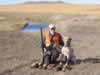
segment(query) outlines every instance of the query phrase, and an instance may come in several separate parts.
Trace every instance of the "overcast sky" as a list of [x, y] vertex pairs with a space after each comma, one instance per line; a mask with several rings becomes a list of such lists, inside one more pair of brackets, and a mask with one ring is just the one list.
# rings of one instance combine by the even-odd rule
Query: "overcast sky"
[[6, 4], [13, 4], [20, 3], [26, 1], [62, 1], [70, 3], [74, 3], [85, 4], [100, 4], [100, 0], [0, 0], [0, 4], [3, 4], [1, 5]]

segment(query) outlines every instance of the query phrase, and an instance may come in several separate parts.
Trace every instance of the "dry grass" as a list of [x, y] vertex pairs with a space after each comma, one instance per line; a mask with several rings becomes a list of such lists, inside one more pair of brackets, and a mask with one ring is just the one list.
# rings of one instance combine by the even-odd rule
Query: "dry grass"
[[[14, 7], [8, 6], [1, 6], [0, 8], [0, 12], [6, 12], [4, 13], [0, 13], [0, 71], [0, 75], [42, 75], [67, 75], [65, 74], [72, 75], [100, 75], [100, 70], [99, 72], [100, 66], [100, 42], [100, 16], [96, 15], [99, 14], [100, 14], [99, 6], [91, 6], [75, 5], [55, 4], [53, 5], [41, 4], [39, 5], [26, 5], [12, 6]], [[72, 47], [74, 48], [75, 52], [77, 58], [87, 60], [87, 62], [85, 63], [81, 63], [74, 66], [72, 66], [72, 70], [70, 71], [66, 70], [66, 72], [56, 72], [48, 70], [44, 70], [32, 69], [30, 67], [31, 63], [37, 60], [38, 62], [41, 57], [40, 52], [41, 52], [40, 39], [40, 33], [30, 33], [16, 32], [17, 28], [20, 29], [26, 21], [26, 20], [34, 22], [47, 23], [54, 23], [58, 24], [57, 27], [58, 31], [62, 33], [64, 35], [71, 36], [73, 40], [72, 41]], [[50, 14], [34, 14], [36, 13], [52, 13]], [[79, 15], [81, 14], [96, 14], [94, 15]], [[56, 14], [57, 13], [67, 13], [67, 14]], [[15, 30], [15, 32], [10, 32], [11, 30]], [[1, 32], [2, 31], [9, 31], [7, 32]], [[93, 63], [89, 61], [93, 61], [95, 63]], [[18, 12], [16, 13], [11, 13], [13, 12]], [[94, 61], [97, 59], [98, 59], [98, 61]], [[73, 13], [72, 14], [68, 14], [68, 13], [71, 13]], [[74, 12], [75, 15], [72, 15]], [[49, 7], [49, 11], [48, 9]]]
[[0, 6], [0, 12], [14, 12], [29, 13], [47, 13], [60, 14], [58, 13], [62, 14], [60, 13], [65, 14], [69, 14], [67, 13], [74, 14], [97, 14], [95, 15], [100, 14], [100, 6], [98, 5], [79, 5], [65, 4], [32, 4], [34, 5], [31, 4], [29, 5], [21, 5], [7, 6]]

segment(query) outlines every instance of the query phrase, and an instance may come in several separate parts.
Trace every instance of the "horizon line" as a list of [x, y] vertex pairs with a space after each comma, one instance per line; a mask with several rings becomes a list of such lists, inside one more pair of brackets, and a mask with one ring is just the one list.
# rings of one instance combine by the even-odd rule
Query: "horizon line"
[[31, 5], [31, 2], [36, 3], [41, 3], [39, 4], [44, 3], [46, 4], [46, 2], [49, 3], [60, 3], [71, 4], [84, 5], [100, 5], [100, 3], [78, 3], [70, 2], [60, 1], [25, 1], [23, 2], [12, 3], [4, 4], [0, 4], [1, 5], [15, 5], [22, 4], [26, 4], [24, 3], [28, 4], [28, 2], [30, 2]]

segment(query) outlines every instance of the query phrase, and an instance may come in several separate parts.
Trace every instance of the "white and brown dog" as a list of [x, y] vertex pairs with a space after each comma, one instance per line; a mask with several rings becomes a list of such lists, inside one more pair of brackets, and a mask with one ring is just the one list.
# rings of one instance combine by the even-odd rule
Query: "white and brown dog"
[[[64, 42], [64, 46], [62, 47], [60, 56], [59, 57], [60, 63], [58, 64], [63, 66], [62, 70], [65, 71], [66, 69], [67, 68], [68, 68], [71, 63], [75, 64], [76, 62], [76, 58], [74, 52], [74, 51], [71, 46], [71, 42], [72, 38], [68, 37], [63, 37]], [[62, 60], [64, 57], [64, 62], [66, 63], [63, 64]]]

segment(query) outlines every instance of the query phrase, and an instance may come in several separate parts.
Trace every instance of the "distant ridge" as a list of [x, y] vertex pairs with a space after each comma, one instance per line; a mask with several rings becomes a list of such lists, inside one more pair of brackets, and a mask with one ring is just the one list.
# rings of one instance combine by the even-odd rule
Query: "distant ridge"
[[50, 4], [61, 3], [65, 3], [62, 1], [28, 1], [21, 4]]

